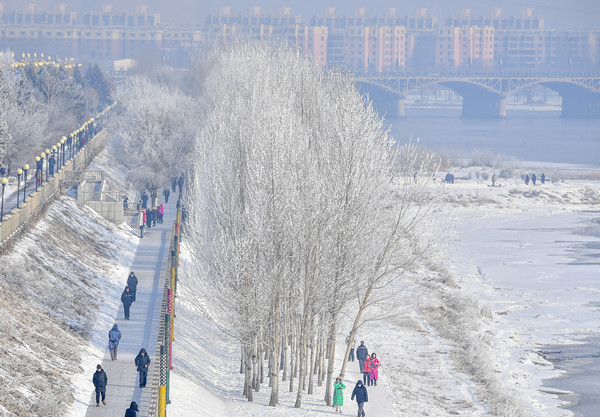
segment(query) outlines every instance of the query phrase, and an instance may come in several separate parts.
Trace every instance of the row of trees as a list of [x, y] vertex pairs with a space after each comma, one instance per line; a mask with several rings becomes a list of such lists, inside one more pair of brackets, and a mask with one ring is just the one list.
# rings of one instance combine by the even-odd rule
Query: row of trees
[[[434, 158], [411, 143], [398, 147], [382, 128], [382, 122], [365, 98], [358, 93], [353, 78], [336, 71], [325, 73], [311, 61], [284, 48], [239, 42], [225, 51], [197, 55], [185, 90], [179, 88], [182, 78], [170, 77], [164, 69], [131, 78], [118, 93], [112, 154], [130, 170], [129, 180], [140, 189], [165, 187], [175, 171], [185, 171], [190, 191], [186, 200], [192, 227], [185, 229], [195, 271], [187, 280], [195, 296], [193, 302], [242, 345], [241, 370], [245, 375], [244, 394], [249, 399], [266, 383], [271, 389], [270, 406], [279, 403], [280, 382], [286, 382], [290, 391], [296, 393], [296, 408], [301, 406], [304, 393], [312, 393], [315, 385], [326, 384], [325, 401], [330, 405], [336, 360], [336, 343], [349, 333], [352, 343], [358, 330], [384, 310], [393, 315], [397, 308], [395, 293], [404, 289], [398, 278], [434, 250], [439, 223], [439, 191], [431, 179], [439, 166]], [[338, 374], [345, 372], [347, 351]]]
[[56, 139], [111, 103], [112, 85], [98, 66], [93, 64], [82, 67], [46, 65], [38, 66], [32, 62], [24, 66], [18, 66], [10, 54], [5, 53], [0, 56], [0, 166], [6, 169], [5, 175], [9, 174], [12, 167], [17, 167], [29, 162], [36, 149], [41, 150], [56, 142]]
[[[244, 393], [250, 401], [254, 390], [259, 390], [266, 376], [271, 389], [270, 406], [279, 403], [279, 381], [289, 381], [289, 391], [296, 391], [296, 408], [301, 406], [304, 392], [312, 393], [314, 383], [326, 383], [325, 400], [330, 405], [337, 340], [349, 333], [352, 342], [359, 327], [372, 318], [373, 306], [386, 302], [388, 312], [395, 309], [393, 293], [402, 289], [396, 280], [433, 249], [436, 242], [438, 195], [431, 178], [437, 167], [435, 159], [412, 144], [398, 147], [382, 128], [382, 122], [365, 99], [357, 92], [353, 78], [336, 71], [324, 73], [310, 61], [286, 49], [237, 43], [218, 56], [204, 82], [202, 129], [194, 148], [189, 205], [193, 227], [189, 241], [196, 270], [192, 281], [198, 307], [207, 310], [222, 329], [240, 341], [242, 348], [242, 370], [245, 374]], [[343, 315], [352, 317], [349, 328], [339, 329]], [[263, 358], [268, 358], [267, 369], [263, 369]], [[346, 354], [340, 373], [345, 371]]]

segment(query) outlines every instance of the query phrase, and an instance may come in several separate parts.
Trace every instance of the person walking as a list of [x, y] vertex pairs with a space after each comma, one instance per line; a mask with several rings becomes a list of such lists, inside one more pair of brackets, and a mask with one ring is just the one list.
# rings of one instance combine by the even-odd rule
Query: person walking
[[343, 399], [343, 390], [347, 387], [343, 384], [341, 376], [338, 376], [334, 384], [333, 405], [334, 405], [336, 409], [336, 413], [342, 413]]
[[96, 397], [96, 407], [99, 407], [100, 399], [101, 397], [103, 405], [106, 405], [106, 388], [108, 381], [107, 376], [105, 372], [99, 363], [96, 368], [97, 369], [93, 376], [92, 381], [95, 387]]
[[156, 207], [158, 204], [158, 195], [156, 190], [152, 190], [151, 193], [151, 205], [152, 207]]
[[363, 383], [368, 386], [372, 385], [370, 377], [372, 368], [371, 356], [367, 355], [363, 369]]
[[380, 361], [377, 358], [376, 354], [372, 352], [371, 357], [371, 362], [370, 379], [371, 383], [375, 386], [377, 385], [378, 375], [378, 369], [381, 365]]
[[164, 214], [164, 205], [161, 203], [160, 207], [158, 209], [158, 219], [159, 223], [163, 224]]
[[356, 357], [359, 362], [359, 368], [361, 373], [365, 372], [364, 371], [364, 364], [366, 359], [368, 355], [368, 350], [366, 346], [364, 345], [364, 341], [361, 341], [359, 346], [356, 351]]
[[363, 384], [363, 382], [359, 380], [356, 384], [355, 388], [354, 388], [351, 396], [351, 400], [354, 400], [355, 398], [358, 406], [358, 412], [357, 417], [365, 417], [364, 404], [366, 402], [368, 402], [368, 393], [366, 388]]
[[527, 174], [525, 178], [525, 184], [528, 185], [530, 180], [530, 178], [528, 174]]
[[179, 193], [181, 196], [183, 189], [184, 183], [184, 179], [183, 174], [181, 174], [177, 182], [179, 189]]
[[48, 162], [49, 176], [53, 176], [54, 174], [54, 168], [56, 161], [56, 160], [53, 154], [52, 153], [48, 159]]
[[128, 210], [128, 196], [125, 196], [124, 200], [123, 198], [123, 208], [124, 210]]
[[133, 301], [133, 295], [130, 290], [129, 286], [126, 286], [122, 294], [121, 299], [122, 302], [124, 307], [124, 318], [125, 320], [129, 320], [130, 314], [130, 308]]
[[125, 413], [125, 417], [137, 417], [137, 413], [139, 410], [137, 403], [134, 401], [132, 401], [129, 408], [127, 409]]
[[156, 226], [157, 221], [158, 217], [158, 207], [154, 206], [153, 205], [152, 214], [152, 218], [153, 226]]
[[496, 186], [495, 185], [496, 179], [496, 174], [493, 174], [492, 177], [492, 187]]
[[178, 179], [177, 177], [173, 177], [171, 184], [171, 191], [174, 193], [176, 191], [176, 187], [177, 185]]
[[145, 218], [146, 222], [146, 226], [149, 230], [151, 228], [152, 222], [152, 210], [149, 208], [147, 208]]
[[151, 361], [145, 349], [141, 348], [140, 352], [138, 354], [135, 359], [135, 364], [137, 368], [139, 375], [139, 387], [143, 389], [146, 385], [148, 368]]
[[535, 185], [536, 185], [537, 178], [535, 172], [532, 176], [532, 184]]
[[145, 209], [147, 208], [148, 198], [148, 196], [145, 191], [143, 191], [141, 196], [142, 204], [142, 208]]
[[170, 194], [170, 190], [167, 188], [165, 188], [162, 193], [164, 197], [165, 201], [165, 205], [166, 203], [167, 205]]
[[[351, 347], [349, 352], [348, 361], [354, 361], [355, 359], [355, 344], [353, 343]], [[348, 346], [350, 343], [350, 336], [351, 335], [347, 336], [345, 341]]]
[[109, 349], [112, 361], [117, 360], [117, 354], [119, 342], [121, 337], [121, 333], [119, 329], [117, 324], [114, 324], [112, 328], [108, 333], [109, 345]]
[[144, 210], [140, 210], [138, 217], [138, 224], [140, 231], [140, 238], [143, 238], [143, 233], [146, 220], [146, 218], [145, 220], [146, 214]]
[[138, 282], [138, 280], [136, 276], [132, 270], [129, 275], [127, 279], [127, 287], [128, 285], [133, 296], [133, 300], [131, 301], [135, 302], [136, 300], [136, 294]]

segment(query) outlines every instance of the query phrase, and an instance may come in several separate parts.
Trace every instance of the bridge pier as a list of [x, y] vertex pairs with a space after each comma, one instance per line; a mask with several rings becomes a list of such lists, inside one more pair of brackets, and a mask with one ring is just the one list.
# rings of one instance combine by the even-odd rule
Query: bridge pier
[[462, 112], [461, 117], [468, 118], [503, 118], [507, 116], [506, 111], [506, 97], [496, 94], [484, 93], [480, 91], [472, 94], [463, 94]]
[[562, 107], [561, 118], [600, 118], [600, 94], [578, 91], [571, 91], [565, 92], [564, 90], [561, 94], [562, 100]]
[[406, 96], [402, 95], [401, 95], [397, 102], [397, 113], [396, 115], [400, 118], [404, 118], [405, 116], [405, 102]]

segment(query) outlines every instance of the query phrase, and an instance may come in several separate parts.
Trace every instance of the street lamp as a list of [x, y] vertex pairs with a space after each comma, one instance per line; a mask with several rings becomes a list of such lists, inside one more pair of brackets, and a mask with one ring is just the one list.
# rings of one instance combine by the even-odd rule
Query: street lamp
[[3, 220], [3, 215], [4, 197], [5, 187], [8, 181], [9, 180], [5, 177], [4, 176], [1, 180], [2, 188], [2, 200], [0, 212], [0, 224]]
[[[54, 159], [54, 166], [56, 166], [56, 162], [57, 146], [55, 145], [53, 145], [51, 149], [52, 151], [52, 156]], [[53, 168], [52, 176], [54, 176], [54, 170]], [[58, 167], [57, 170], [58, 172]]]
[[65, 143], [67, 140], [68, 139], [64, 136], [63, 136], [60, 141], [62, 149], [62, 162], [61, 166], [64, 166], [65, 164]]
[[29, 169], [30, 168], [28, 164], [26, 164], [23, 166], [24, 178], [24, 187], [23, 202], [25, 202], [26, 192], [27, 180], [27, 176]]
[[23, 173], [22, 169], [20, 168], [18, 169], [17, 170], [18, 183], [17, 194], [17, 209], [19, 205], [20, 185], [20, 182], [21, 176]]
[[35, 179], [36, 189], [37, 192], [38, 188], [38, 176], [40, 172], [43, 162], [39, 155], [35, 157], [36, 165], [36, 171], [34, 175]]
[[49, 160], [50, 150], [48, 149], [45, 150], [46, 160], [46, 180], [48, 183], [49, 179]]
[[61, 145], [60, 141], [56, 143], [57, 151], [57, 173], [61, 167]]
[[72, 156], [72, 147], [73, 137], [73, 133], [70, 133], [68, 139], [67, 137], [67, 142], [66, 142], [69, 149], [69, 157], [71, 160]]

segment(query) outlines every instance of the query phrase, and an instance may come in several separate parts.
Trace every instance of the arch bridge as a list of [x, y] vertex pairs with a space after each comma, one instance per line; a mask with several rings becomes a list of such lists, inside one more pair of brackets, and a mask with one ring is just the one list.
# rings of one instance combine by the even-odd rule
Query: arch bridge
[[373, 86], [398, 95], [398, 116], [404, 116], [404, 104], [407, 94], [425, 87], [433, 85], [442, 85], [458, 93], [463, 98], [462, 117], [480, 118], [485, 117], [506, 117], [506, 98], [512, 93], [527, 86], [542, 85], [555, 91], [562, 97], [562, 110], [561, 117], [568, 118], [600, 118], [600, 74], [536, 74], [460, 75], [437, 75], [393, 76], [357, 76], [357, 82], [367, 86]]

